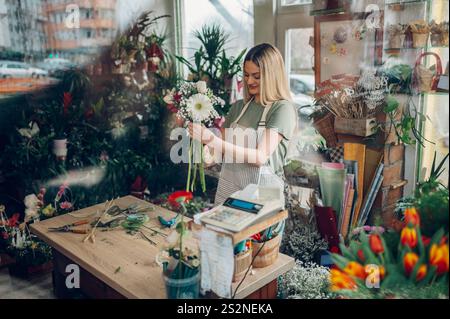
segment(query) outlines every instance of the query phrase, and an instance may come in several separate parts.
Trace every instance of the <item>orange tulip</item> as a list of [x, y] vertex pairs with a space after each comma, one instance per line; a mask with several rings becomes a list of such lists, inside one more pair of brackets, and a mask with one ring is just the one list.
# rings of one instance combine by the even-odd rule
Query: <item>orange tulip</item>
[[414, 207], [412, 207], [406, 209], [404, 214], [405, 218], [405, 223], [407, 227], [409, 225], [414, 226], [420, 226], [420, 216], [417, 211]]
[[401, 233], [401, 244], [405, 246], [410, 246], [408, 247], [413, 248], [417, 246], [418, 240], [417, 232], [416, 232], [415, 228], [404, 227]]
[[418, 255], [412, 252], [410, 252], [405, 254], [403, 262], [406, 275], [409, 277], [415, 266], [418, 261], [419, 257]]
[[427, 266], [425, 265], [421, 265], [418, 270], [417, 274], [416, 275], [416, 281], [420, 281], [426, 276], [427, 272]]
[[379, 268], [379, 272], [381, 280], [382, 279], [385, 277], [386, 271], [383, 265], [382, 267], [380, 264]]
[[356, 284], [352, 278], [343, 272], [337, 269], [331, 269], [331, 274], [330, 278], [331, 284], [331, 291], [348, 290], [355, 290], [356, 288]]
[[344, 269], [344, 272], [349, 275], [352, 276], [362, 279], [365, 279], [366, 277], [366, 272], [364, 267], [360, 264], [356, 262], [352, 261], [348, 263]]
[[379, 254], [384, 252], [384, 248], [380, 237], [378, 234], [371, 234], [369, 237], [369, 244], [371, 249], [375, 254]]
[[429, 259], [430, 265], [437, 267], [436, 271], [438, 275], [444, 274], [444, 273], [448, 272], [449, 268], [449, 246], [446, 244], [441, 244], [438, 246], [437, 244], [433, 244], [430, 250], [430, 254]]

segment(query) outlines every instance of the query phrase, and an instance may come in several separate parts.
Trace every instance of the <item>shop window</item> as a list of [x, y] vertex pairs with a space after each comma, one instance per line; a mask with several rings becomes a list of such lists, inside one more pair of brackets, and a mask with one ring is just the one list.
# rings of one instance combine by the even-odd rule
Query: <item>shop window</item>
[[282, 6], [286, 6], [299, 5], [311, 4], [312, 2], [312, 0], [282, 0], [281, 3]]
[[291, 92], [294, 102], [299, 106], [311, 105], [313, 101], [314, 85], [315, 81], [313, 69], [314, 48], [309, 45], [310, 37], [313, 37], [313, 28], [298, 28], [294, 29], [290, 29], [286, 31], [286, 65], [288, 73]]
[[245, 48], [250, 48], [253, 44], [253, 30], [254, 26], [253, 7], [253, 1], [249, 0], [230, 1], [226, 0], [183, 0], [183, 47], [185, 56], [191, 57], [196, 49], [200, 46], [199, 41], [194, 37], [194, 32], [200, 30], [203, 25], [219, 24], [226, 32], [230, 34], [229, 41], [226, 46], [227, 54], [235, 56]]

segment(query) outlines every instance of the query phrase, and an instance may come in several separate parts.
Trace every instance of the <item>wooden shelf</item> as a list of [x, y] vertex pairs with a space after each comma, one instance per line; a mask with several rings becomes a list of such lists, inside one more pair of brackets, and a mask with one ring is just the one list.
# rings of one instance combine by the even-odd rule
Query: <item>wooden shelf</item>
[[339, 8], [335, 9], [330, 9], [314, 10], [310, 11], [310, 16], [314, 16], [327, 15], [336, 14], [345, 13], [345, 8]]
[[234, 246], [235, 245], [244, 240], [266, 229], [271, 226], [276, 224], [288, 218], [288, 211], [284, 210], [257, 223], [248, 227], [241, 231], [236, 233], [220, 228], [216, 226], [209, 226], [208, 224], [202, 223], [202, 225], [206, 226], [210, 229], [215, 231], [232, 237]]

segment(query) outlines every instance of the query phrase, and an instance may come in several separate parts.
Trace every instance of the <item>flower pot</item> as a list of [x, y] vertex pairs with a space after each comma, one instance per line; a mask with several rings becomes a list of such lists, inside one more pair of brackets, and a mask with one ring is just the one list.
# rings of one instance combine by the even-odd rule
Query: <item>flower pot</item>
[[414, 33], [412, 34], [413, 38], [413, 47], [416, 48], [421, 48], [426, 46], [428, 42], [429, 34], [430, 33]]
[[398, 33], [389, 36], [389, 45], [388, 43], [389, 48], [395, 49], [398, 48], [403, 48], [404, 46], [405, 36], [406, 38], [405, 34], [398, 34]]
[[40, 265], [26, 265], [18, 263], [9, 266], [9, 271], [10, 275], [15, 277], [27, 279], [49, 273], [53, 270], [53, 261], [49, 261], [45, 263]]
[[252, 249], [247, 250], [247, 251], [234, 256], [234, 267], [233, 282], [239, 282], [244, 276], [248, 269], [251, 265], [252, 259]]
[[54, 140], [53, 141], [53, 154], [60, 160], [65, 160], [67, 156], [67, 139], [56, 139]]
[[253, 268], [263, 268], [272, 265], [278, 258], [281, 241], [281, 235], [279, 235], [264, 243], [253, 242], [252, 253], [254, 260], [252, 264]]
[[167, 298], [170, 299], [195, 299], [199, 298], [200, 286], [200, 272], [197, 272], [197, 274], [193, 276], [188, 278], [176, 279], [167, 277], [163, 272], [163, 278], [165, 282]]

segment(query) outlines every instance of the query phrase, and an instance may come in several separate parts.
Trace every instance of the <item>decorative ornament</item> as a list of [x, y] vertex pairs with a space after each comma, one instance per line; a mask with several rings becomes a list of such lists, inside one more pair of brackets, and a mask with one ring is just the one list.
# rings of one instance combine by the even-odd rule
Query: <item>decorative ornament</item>
[[333, 38], [335, 42], [341, 44], [346, 42], [348, 38], [348, 29], [343, 26], [339, 27], [335, 30], [335, 32]]

